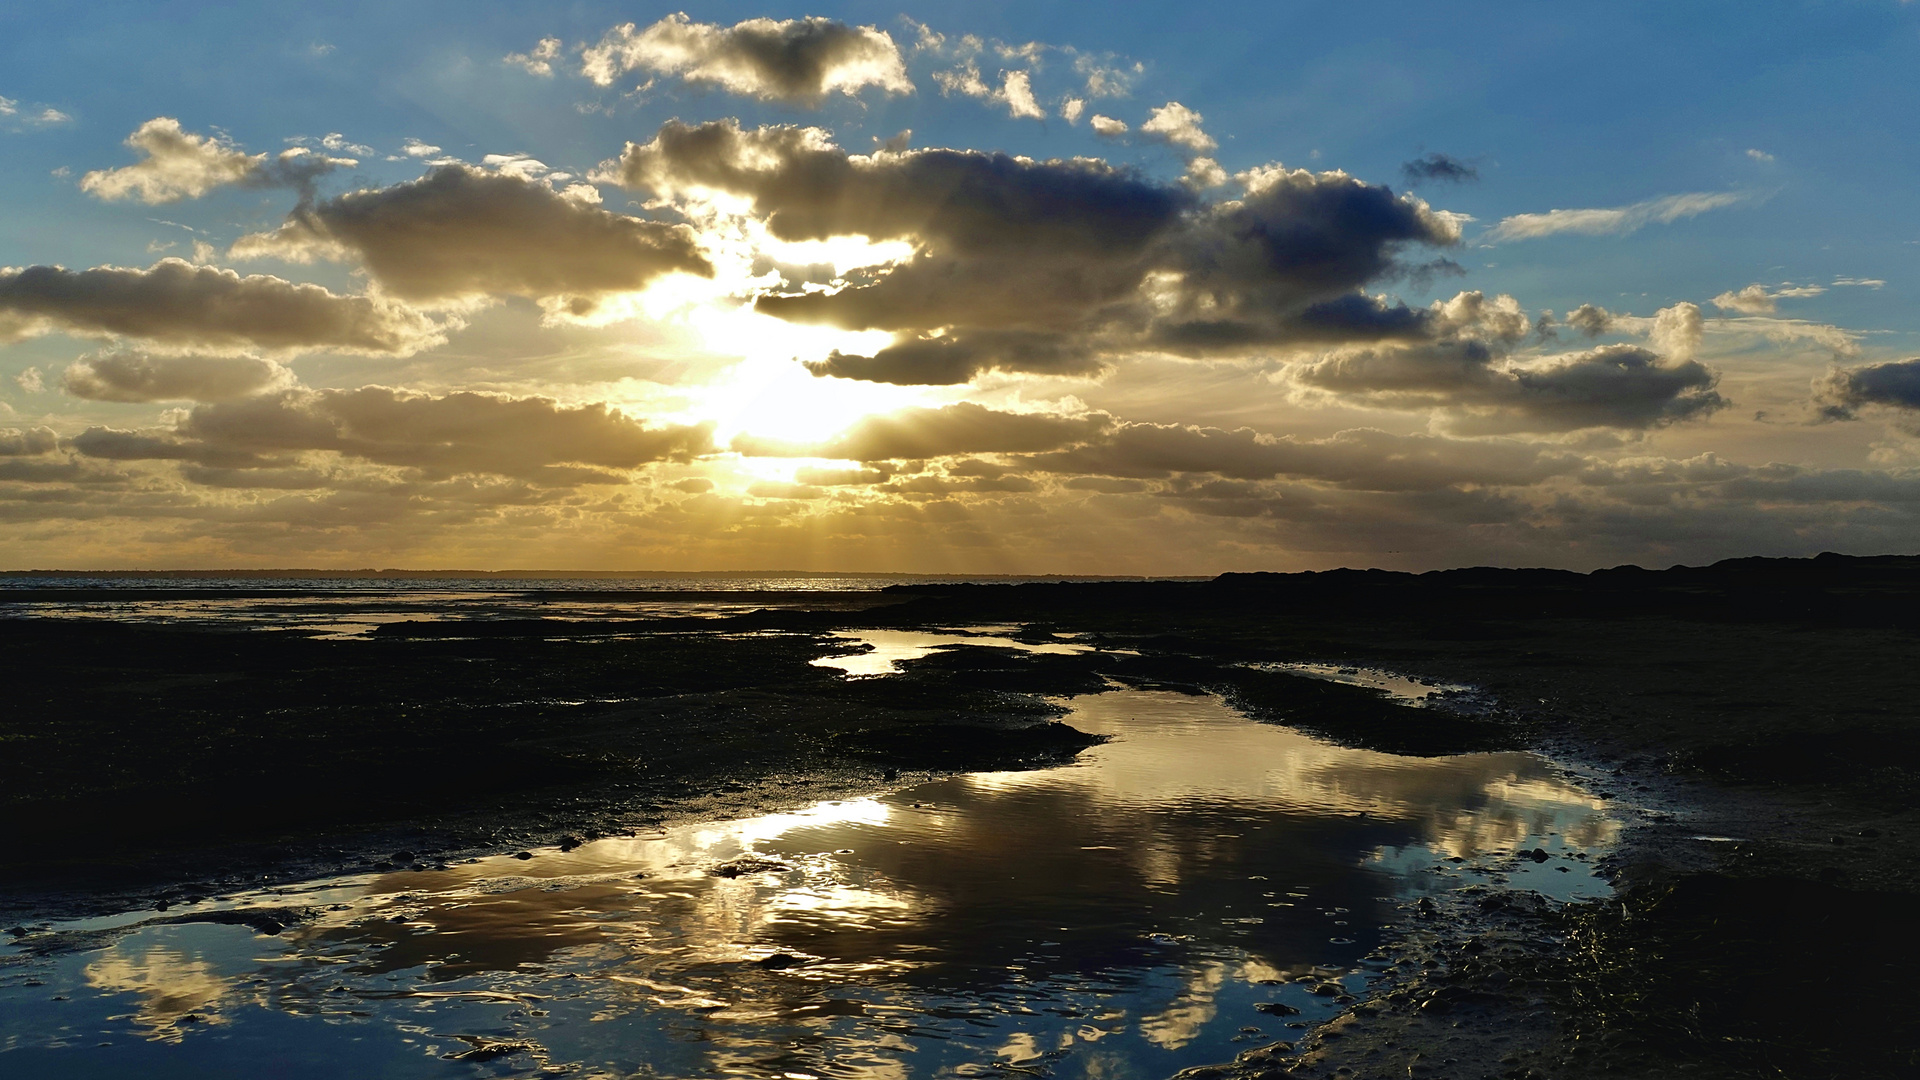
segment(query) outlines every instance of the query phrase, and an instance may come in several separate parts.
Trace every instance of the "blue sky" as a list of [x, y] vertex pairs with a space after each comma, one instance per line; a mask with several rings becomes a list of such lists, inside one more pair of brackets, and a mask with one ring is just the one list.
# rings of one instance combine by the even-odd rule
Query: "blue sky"
[[[899, 72], [809, 97], [691, 74], [651, 52], [600, 86], [582, 66], [622, 23], [645, 35], [679, 8], [604, 4], [14, 5], [0, 21], [0, 268], [151, 268], [164, 258], [318, 286], [441, 329], [381, 348], [106, 323], [40, 306], [0, 347], [0, 430], [17, 433], [0, 486], [0, 563], [116, 565], [347, 564], [848, 568], [1136, 572], [1489, 562], [1581, 565], [1914, 547], [1908, 488], [1920, 450], [1920, 328], [1914, 306], [1920, 223], [1910, 195], [1920, 162], [1920, 4], [1858, 2], [1738, 5], [1212, 4], [1129, 9], [1079, 4], [701, 6], [685, 12], [707, 49], [755, 18], [791, 37], [803, 16], [885, 43]], [[763, 277], [787, 255], [726, 231], [779, 229], [775, 193], [733, 209], [615, 179], [615, 161], [673, 121], [815, 127], [847, 156], [911, 129], [906, 146], [1101, 162], [1184, 204], [1192, 233], [1123, 285], [1133, 316], [1077, 309], [1058, 325], [984, 312], [802, 326], [740, 314], [779, 291], [854, 289], [861, 281]], [[371, 247], [279, 231], [291, 212], [354, 192], [400, 194], [430, 170], [512, 179], [550, 197], [590, 178], [602, 213], [686, 231], [703, 257], [746, 259], [700, 296], [661, 282], [598, 292], [586, 316], [525, 284], [407, 285]], [[1354, 241], [1387, 261], [1306, 297], [1248, 279], [1228, 284], [1246, 344], [1229, 348], [1118, 329], [1176, 294], [1198, 304], [1204, 257], [1190, 254], [1235, 199], [1259, 200], [1271, 166], [1348, 174], [1372, 198], [1419, 199], [1427, 224]], [[640, 429], [709, 431], [663, 455], [570, 457], [537, 435], [526, 470], [449, 449], [379, 447], [340, 401], [370, 386], [417, 412], [544, 401], [561, 429], [610, 409]], [[300, 187], [255, 177], [186, 193], [82, 183], [141, 160], [123, 139], [164, 117], [206, 154], [279, 155], [290, 147], [345, 160]], [[861, 439], [893, 415], [941, 429], [964, 409], [1099, 428], [1094, 442], [973, 439], [922, 459]], [[1317, 465], [1118, 458], [1163, 427], [1311, 455]], [[978, 341], [1002, 351], [962, 375], [799, 366], [918, 342], [937, 351]], [[1306, 334], [1342, 296], [1422, 322], [1424, 337]], [[309, 445], [254, 431], [244, 447], [210, 442], [217, 421], [264, 398], [291, 412], [261, 423], [334, 425]], [[903, 245], [876, 273], [976, 240], [909, 230], [859, 241]], [[1462, 292], [1505, 302], [1526, 328], [1448, 307]], [[1374, 473], [1412, 457], [1449, 464], [1421, 482]], [[1015, 359], [1007, 336], [1038, 333], [1055, 360]], [[1177, 103], [1192, 133], [1151, 132], [1150, 117]], [[1477, 462], [1523, 458], [1533, 466], [1476, 474]], [[860, 469], [885, 480], [803, 483]], [[1418, 159], [1457, 174], [1414, 181]], [[1476, 356], [1466, 382], [1436, 372]], [[1313, 223], [1262, 217], [1282, 233]], [[1605, 318], [1569, 326], [1584, 304]]]

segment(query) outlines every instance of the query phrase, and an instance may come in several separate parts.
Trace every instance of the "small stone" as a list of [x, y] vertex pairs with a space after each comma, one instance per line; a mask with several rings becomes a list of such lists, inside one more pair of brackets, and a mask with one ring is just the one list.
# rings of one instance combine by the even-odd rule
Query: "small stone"
[[521, 851], [513, 853], [511, 857], [515, 859], [524, 861], [532, 859], [534, 857], [532, 853], [528, 851]]

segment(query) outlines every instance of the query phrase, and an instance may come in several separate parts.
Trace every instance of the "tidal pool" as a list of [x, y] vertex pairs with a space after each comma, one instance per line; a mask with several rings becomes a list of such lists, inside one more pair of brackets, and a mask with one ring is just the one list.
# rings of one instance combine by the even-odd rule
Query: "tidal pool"
[[[1576, 898], [1606, 891], [1589, 864], [1612, 845], [1619, 826], [1605, 805], [1541, 758], [1520, 752], [1419, 759], [1341, 748], [1285, 728], [1252, 723], [1211, 697], [1122, 689], [1071, 699], [1066, 723], [1112, 738], [1062, 768], [941, 778], [886, 795], [515, 856], [341, 879], [106, 919], [37, 927], [0, 949], [0, 1074], [13, 1078], [594, 1077], [932, 1077], [1024, 1073], [1062, 1077], [1159, 1077], [1283, 1038], [1339, 1009], [1334, 993], [1363, 993], [1385, 922], [1419, 896], [1477, 883]], [[178, 918], [239, 909], [264, 911], [287, 927], [191, 923]]]

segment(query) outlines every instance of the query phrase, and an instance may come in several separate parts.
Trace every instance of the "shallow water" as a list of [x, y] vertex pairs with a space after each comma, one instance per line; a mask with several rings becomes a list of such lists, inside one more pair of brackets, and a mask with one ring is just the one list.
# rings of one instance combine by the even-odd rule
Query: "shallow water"
[[823, 657], [810, 662], [814, 665], [839, 669], [854, 677], [876, 677], [896, 672], [900, 663], [926, 656], [941, 648], [959, 646], [1011, 648], [1030, 653], [1053, 654], [1080, 654], [1094, 651], [1094, 646], [1066, 641], [1048, 643], [1024, 641], [983, 631], [996, 628], [976, 627], [966, 634], [903, 630], [868, 630], [837, 632], [831, 636], [869, 647], [866, 652]]
[[[318, 916], [271, 936], [238, 925], [152, 924], [153, 912], [41, 929], [0, 950], [0, 1071], [8, 1077], [668, 1076], [881, 1077], [986, 1075], [1010, 1068], [1061, 1077], [1160, 1077], [1284, 1037], [1340, 1007], [1315, 987], [1362, 991], [1384, 920], [1417, 896], [1481, 882], [1571, 898], [1605, 891], [1588, 867], [1618, 833], [1607, 808], [1534, 755], [1511, 753], [1417, 759], [1339, 748], [1285, 728], [1250, 723], [1213, 698], [1119, 689], [1072, 700], [1068, 724], [1113, 738], [1063, 768], [942, 778], [880, 797], [586, 844], [578, 849], [333, 880], [171, 909], [166, 917], [239, 907], [318, 908]], [[1257, 1012], [1260, 1002], [1301, 1010], [1296, 1017]], [[1545, 863], [1512, 855], [1540, 847]]]

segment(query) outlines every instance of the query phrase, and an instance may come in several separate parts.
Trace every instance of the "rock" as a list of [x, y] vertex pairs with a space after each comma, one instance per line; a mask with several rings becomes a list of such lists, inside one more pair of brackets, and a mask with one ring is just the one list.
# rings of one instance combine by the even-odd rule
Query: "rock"
[[511, 857], [515, 859], [524, 861], [532, 859], [534, 857], [532, 853], [528, 851], [521, 851], [513, 853]]
[[743, 856], [708, 869], [710, 875], [731, 879], [746, 875], [767, 872], [782, 872], [792, 870], [791, 866], [777, 861], [751, 856]]
[[1279, 1002], [1267, 1002], [1265, 1003], [1257, 1003], [1253, 1006], [1256, 1011], [1269, 1015], [1280, 1016], [1288, 1016], [1299, 1015], [1300, 1009]]
[[804, 964], [806, 961], [801, 958], [788, 953], [780, 952], [765, 957], [755, 962], [759, 967], [769, 970], [784, 970]]
[[1550, 856], [1544, 849], [1536, 848], [1531, 851], [1530, 857], [1534, 863], [1544, 863], [1548, 861]]
[[579, 838], [571, 835], [567, 835], [560, 838], [558, 845], [559, 849], [563, 852], [569, 852], [578, 848], [584, 842]]

